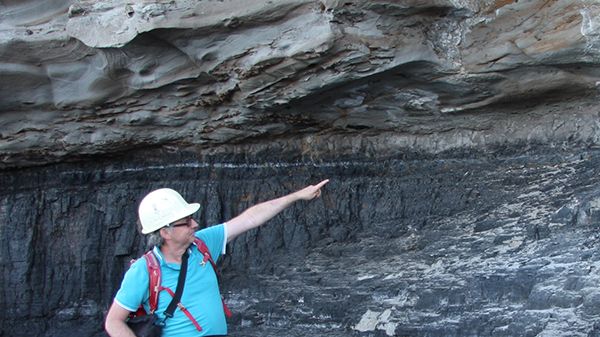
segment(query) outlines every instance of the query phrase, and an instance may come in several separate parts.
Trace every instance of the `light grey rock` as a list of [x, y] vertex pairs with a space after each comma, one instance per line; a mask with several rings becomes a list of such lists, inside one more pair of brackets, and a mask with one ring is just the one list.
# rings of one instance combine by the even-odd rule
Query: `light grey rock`
[[[398, 152], [413, 148], [434, 153], [471, 146], [494, 146], [506, 143], [598, 143], [593, 123], [596, 114], [598, 42], [597, 26], [599, 6], [593, 1], [411, 1], [243, 1], [149, 1], [56, 1], [3, 2], [0, 29], [0, 110], [2, 167], [18, 167], [79, 158], [89, 154], [109, 154], [142, 147], [166, 146], [171, 147], [194, 146], [208, 148], [248, 141], [269, 143], [273, 138], [296, 137], [307, 134], [330, 135], [363, 136], [373, 152]], [[389, 148], [390, 134], [397, 146]]]

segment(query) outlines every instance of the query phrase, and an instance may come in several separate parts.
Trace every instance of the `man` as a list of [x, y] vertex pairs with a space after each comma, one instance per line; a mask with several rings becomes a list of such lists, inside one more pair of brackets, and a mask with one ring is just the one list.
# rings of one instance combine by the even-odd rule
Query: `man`
[[[196, 203], [188, 204], [176, 191], [169, 189], [161, 189], [150, 192], [141, 202], [138, 211], [143, 234], [149, 235], [148, 240], [154, 246], [153, 251], [160, 265], [163, 289], [168, 288], [175, 292], [183, 254], [187, 251], [189, 255], [188, 266], [184, 290], [180, 302], [181, 306], [175, 310], [174, 315], [166, 320], [163, 330], [163, 337], [214, 336], [227, 334], [225, 316], [216, 277], [209, 263], [207, 264], [201, 252], [192, 245], [197, 237], [205, 243], [214, 261], [225, 251], [225, 244], [244, 232], [262, 225], [267, 221], [298, 200], [310, 200], [320, 196], [322, 187], [330, 180], [324, 180], [317, 184], [308, 186], [288, 195], [258, 204], [249, 208], [236, 217], [220, 225], [208, 227], [197, 232], [199, 224], [191, 217], [201, 206]], [[129, 313], [135, 311], [142, 303], [148, 312], [149, 280], [145, 259], [141, 258], [131, 265], [125, 276], [106, 317], [105, 328], [111, 337], [136, 337], [126, 323]], [[156, 313], [161, 321], [164, 317], [163, 313], [173, 298], [168, 291], [160, 291]]]

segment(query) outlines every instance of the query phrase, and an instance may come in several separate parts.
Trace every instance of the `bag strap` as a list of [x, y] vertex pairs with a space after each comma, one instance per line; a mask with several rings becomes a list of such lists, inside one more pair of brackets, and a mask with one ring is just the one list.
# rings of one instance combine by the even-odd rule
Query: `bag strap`
[[220, 274], [214, 261], [211, 256], [208, 248], [204, 241], [198, 238], [195, 238], [194, 243], [202, 254], [203, 256], [203, 263], [210, 262], [216, 275], [217, 275], [217, 278], [220, 282]]
[[164, 313], [165, 319], [173, 317], [173, 314], [180, 301], [183, 291], [185, 283], [185, 278], [187, 273], [188, 261], [189, 254], [187, 248], [184, 254], [183, 253], [182, 260], [179, 275], [178, 281], [176, 289], [175, 294], [167, 308]]
[[[167, 291], [172, 298], [172, 304], [176, 294], [171, 289], [164, 287], [160, 284], [160, 278], [161, 272], [158, 260], [154, 254], [150, 251], [146, 260], [148, 265], [149, 271], [152, 270], [156, 272], [157, 277], [151, 277], [150, 279], [151, 299], [154, 295], [156, 299], [155, 301], [149, 300], [151, 308], [154, 305], [152, 312], [156, 311], [158, 300], [158, 294], [163, 290]], [[198, 331], [202, 331], [201, 327], [190, 312], [181, 303], [179, 297], [179, 301], [175, 302], [177, 307], [187, 316], [194, 325]], [[184, 263], [183, 256], [182, 257], [182, 263], [178, 280], [177, 288], [179, 288], [180, 280], [182, 274], [187, 272], [188, 263]], [[187, 249], [185, 255], [189, 255]], [[183, 277], [183, 285], [185, 281], [185, 276], [184, 278]], [[141, 315], [145, 314], [145, 310]], [[164, 323], [166, 319], [162, 321]]]
[[[196, 237], [194, 243], [203, 256], [203, 264], [209, 261], [212, 266], [217, 278], [218, 285], [220, 285], [220, 274], [215, 262], [214, 261], [211, 256], [208, 248], [204, 241]], [[226, 317], [232, 317], [232, 313], [226, 304], [223, 297], [221, 297], [224, 311]]]
[[158, 307], [158, 301], [160, 289], [161, 281], [161, 274], [160, 265], [152, 249], [144, 254], [144, 258], [145, 258], [149, 276], [149, 300], [150, 314], [154, 313]]
[[[193, 316], [185, 306], [179, 302], [178, 307], [188, 318], [191, 321], [198, 331], [202, 331], [202, 328]], [[175, 296], [175, 292], [174, 294], [171, 289], [167, 288], [161, 288], [166, 291], [173, 297]]]

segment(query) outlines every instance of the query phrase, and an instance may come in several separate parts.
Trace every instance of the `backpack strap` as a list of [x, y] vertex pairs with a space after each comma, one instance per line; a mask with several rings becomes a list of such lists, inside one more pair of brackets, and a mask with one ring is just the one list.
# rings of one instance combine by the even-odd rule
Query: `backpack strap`
[[[161, 285], [161, 273], [159, 261], [153, 251], [151, 249], [142, 256], [145, 260], [149, 276], [149, 298], [150, 314], [154, 313], [158, 307], [159, 291], [166, 290], [171, 296], [175, 296], [172, 290]], [[212, 266], [217, 278], [218, 283], [220, 284], [220, 274], [207, 246], [204, 241], [198, 238], [195, 238], [194, 243], [203, 256], [203, 263], [209, 262]], [[178, 306], [192, 322], [198, 331], [203, 330], [200, 326], [183, 305], [179, 302]], [[229, 319], [232, 315], [232, 313], [225, 302], [223, 296], [221, 296], [224, 313]], [[147, 314], [142, 305], [141, 305], [133, 316], [139, 316]], [[131, 264], [136, 261], [133, 259]]]
[[[168, 292], [173, 299], [164, 313], [166, 317], [165, 319], [173, 316], [174, 309], [177, 307], [188, 317], [199, 332], [203, 330], [196, 320], [187, 309], [180, 301], [183, 289], [183, 284], [185, 281], [185, 272], [187, 269], [187, 251], [184, 255], [185, 257], [182, 262], [182, 267], [178, 281], [177, 288], [175, 293], [169, 288], [161, 286], [161, 273], [159, 261], [151, 250], [144, 255], [149, 273], [149, 293], [150, 291], [149, 303], [151, 311], [150, 314], [154, 313], [158, 307], [158, 298], [160, 291], [164, 290]], [[183, 267], [183, 263], [185, 263], [185, 267]]]
[[143, 257], [145, 258], [149, 276], [149, 298], [150, 314], [154, 313], [158, 307], [158, 299], [160, 290], [161, 280], [161, 276], [160, 265], [154, 253], [150, 250], [151, 251], [146, 252]]
[[[198, 331], [202, 331], [202, 329], [198, 322], [196, 320], [191, 314], [186, 307], [182, 305], [180, 301], [179, 303], [178, 301], [177, 306], [188, 318], [193, 324], [197, 330]], [[162, 287], [161, 288], [166, 291], [174, 298], [176, 295], [170, 288]]]
[[[209, 250], [207, 246], [204, 241], [196, 237], [194, 243], [197, 247], [200, 252], [203, 256], [203, 263], [210, 262], [217, 277], [218, 284], [220, 284], [220, 274], [216, 265], [210, 254]], [[232, 313], [226, 304], [222, 295], [221, 297], [224, 311], [225, 314], [229, 319], [232, 315]]]
[[197, 247], [200, 252], [203, 256], [203, 263], [210, 262], [218, 278], [220, 277], [220, 275], [217, 268], [215, 263], [211, 256], [208, 248], [204, 241], [198, 238], [194, 239], [194, 243]]
[[[161, 289], [161, 276], [160, 265], [154, 253], [151, 250], [147, 252], [141, 257], [145, 260], [149, 278], [149, 303], [150, 311], [148, 314], [141, 303], [139, 307], [135, 312], [130, 314], [129, 317], [132, 318], [137, 316], [141, 316], [154, 313], [158, 307], [158, 301], [159, 293]], [[130, 266], [138, 260], [133, 258], [130, 262]]]

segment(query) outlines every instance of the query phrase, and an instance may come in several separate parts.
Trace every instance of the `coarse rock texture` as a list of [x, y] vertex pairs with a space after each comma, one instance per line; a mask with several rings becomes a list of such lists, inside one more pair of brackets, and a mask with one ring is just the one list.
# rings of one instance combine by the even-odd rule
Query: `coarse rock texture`
[[102, 336], [102, 320], [130, 259], [139, 256], [146, 247], [135, 229], [136, 205], [145, 192], [168, 185], [203, 205], [199, 221], [208, 224], [223, 222], [253, 204], [330, 177], [320, 200], [296, 204], [263, 227], [234, 240], [222, 262], [223, 288], [235, 314], [229, 323], [232, 336], [600, 336], [600, 256], [596, 251], [600, 241], [599, 128], [600, 4], [594, 0], [406, 0], [402, 1], [212, 0], [131, 1], [53, 0], [38, 1], [0, 0], [0, 221], [2, 286], [0, 336]]
[[[594, 1], [327, 1], [288, 0], [284, 1], [76, 1], [56, 0], [52, 1], [4, 1], [0, 10], [0, 141], [2, 167], [17, 167], [76, 159], [83, 156], [114, 153], [151, 146], [217, 148], [221, 145], [344, 134], [346, 139], [362, 135], [374, 135], [371, 154], [395, 154], [406, 149], [434, 152], [467, 146], [484, 147], [501, 142], [560, 142], [574, 140], [597, 144], [596, 111], [584, 111], [556, 105], [566, 100], [596, 106], [599, 56], [599, 5]], [[329, 149], [330, 156], [341, 154]]]
[[135, 229], [136, 204], [145, 192], [167, 185], [181, 191], [185, 197], [203, 204], [198, 220], [211, 225], [235, 215], [256, 202], [281, 195], [326, 176], [331, 179], [320, 199], [296, 204], [266, 225], [233, 241], [221, 263], [225, 296], [235, 315], [228, 323], [233, 336], [597, 336], [600, 313], [600, 254], [597, 247], [600, 242], [600, 188], [596, 182], [600, 167], [600, 150], [539, 148], [522, 151], [498, 148], [494, 155], [478, 154], [426, 157], [410, 156], [382, 161], [364, 160], [305, 162], [221, 162], [184, 153], [136, 158], [103, 160], [96, 163], [55, 165], [4, 173], [1, 178], [0, 207], [3, 223], [0, 234], [7, 244], [2, 247], [3, 264], [2, 331], [5, 336], [102, 336], [101, 321], [130, 259], [140, 255], [145, 247]]

